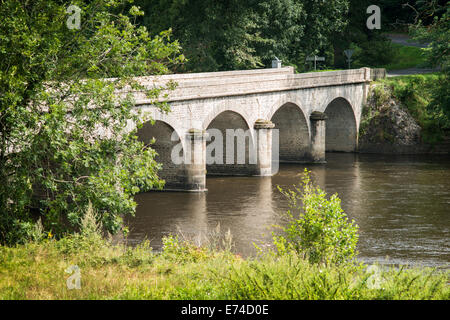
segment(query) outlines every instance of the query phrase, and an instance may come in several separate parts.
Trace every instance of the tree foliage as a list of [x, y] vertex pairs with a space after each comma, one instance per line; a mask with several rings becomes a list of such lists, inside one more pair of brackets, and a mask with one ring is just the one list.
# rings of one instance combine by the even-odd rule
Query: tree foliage
[[141, 5], [146, 14], [140, 22], [155, 34], [169, 27], [173, 28], [174, 36], [179, 39], [189, 60], [185, 70], [190, 71], [209, 71], [256, 68], [270, 66], [270, 61], [276, 56], [286, 64], [296, 65], [303, 68], [306, 55], [322, 52], [330, 46], [330, 37], [346, 25], [346, 13], [348, 9], [348, 0], [332, 0], [328, 1], [316, 0], [252, 0], [248, 1], [226, 0], [222, 1], [206, 0], [138, 0], [137, 4]]
[[427, 25], [423, 20], [419, 19], [417, 23], [411, 26], [410, 32], [417, 40], [429, 43], [428, 59], [432, 65], [441, 69], [442, 75], [438, 85], [434, 88], [433, 99], [428, 108], [433, 111], [437, 117], [444, 115], [447, 120], [447, 127], [450, 127], [450, 6], [440, 6], [434, 1], [427, 1], [428, 5], [423, 4], [424, 7], [428, 9], [427, 14], [433, 16], [432, 23]]
[[[139, 87], [132, 77], [137, 75], [160, 74], [167, 73], [170, 66], [183, 60], [178, 42], [172, 41], [168, 30], [151, 37], [145, 27], [135, 27], [135, 18], [142, 13], [135, 6], [124, 12], [125, 1], [111, 0], [71, 1], [81, 9], [80, 29], [69, 29], [66, 24], [68, 17], [66, 6], [55, 0], [35, 0], [31, 1], [3, 0], [0, 7], [0, 120], [0, 243], [13, 243], [27, 239], [36, 221], [41, 220], [45, 229], [57, 235], [77, 229], [90, 202], [96, 209], [104, 228], [111, 232], [117, 232], [121, 226], [121, 215], [133, 213], [136, 205], [132, 197], [135, 193], [163, 185], [157, 175], [158, 166], [154, 160], [155, 152], [136, 139], [135, 132], [127, 129], [131, 122], [139, 122], [138, 114], [133, 111], [134, 102], [131, 94], [118, 94], [119, 90]], [[162, 88], [156, 88], [147, 91], [149, 98], [156, 100]]]

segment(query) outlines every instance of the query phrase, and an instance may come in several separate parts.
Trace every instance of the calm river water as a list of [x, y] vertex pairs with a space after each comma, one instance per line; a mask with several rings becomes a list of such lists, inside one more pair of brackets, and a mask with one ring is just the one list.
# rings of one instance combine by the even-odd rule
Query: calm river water
[[282, 165], [278, 174], [269, 178], [247, 177], [207, 177], [208, 193], [169, 193], [159, 192], [137, 195], [138, 207], [136, 217], [129, 219], [130, 231], [128, 241], [132, 244], [148, 238], [155, 249], [160, 249], [162, 236], [181, 232], [185, 238], [195, 238], [209, 233], [220, 223], [222, 232], [230, 229], [235, 244], [234, 251], [245, 256], [255, 254], [253, 243], [270, 243], [272, 226], [281, 222], [280, 214], [288, 209], [287, 200], [277, 191], [277, 185], [286, 188], [298, 183], [305, 167], [311, 170], [313, 180], [326, 190], [329, 195], [337, 192], [342, 201], [342, 206], [349, 217], [355, 220], [359, 226], [360, 237], [358, 246], [359, 258], [363, 261], [370, 263], [377, 261], [381, 263], [435, 266], [448, 269], [450, 262], [450, 158], [439, 156], [396, 156], [345, 154], [327, 154], [327, 165]]

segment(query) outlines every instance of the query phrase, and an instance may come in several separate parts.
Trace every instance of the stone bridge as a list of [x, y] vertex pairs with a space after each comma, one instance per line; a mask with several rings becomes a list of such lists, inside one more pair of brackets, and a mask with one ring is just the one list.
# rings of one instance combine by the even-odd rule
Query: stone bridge
[[[166, 190], [206, 191], [206, 175], [240, 175], [265, 176], [273, 174], [273, 161], [288, 162], [325, 162], [325, 151], [350, 152], [356, 151], [362, 107], [367, 97], [368, 85], [371, 79], [371, 69], [367, 68], [341, 71], [295, 74], [292, 67], [257, 70], [169, 75], [154, 77], [144, 77], [140, 79], [147, 86], [164, 84], [174, 80], [178, 85], [176, 89], [170, 92], [168, 99], [171, 109], [170, 113], [163, 113], [149, 102], [142, 93], [136, 93], [136, 106], [145, 114], [156, 120], [154, 124], [147, 122], [138, 132], [139, 138], [148, 143], [154, 138], [155, 142], [152, 146], [158, 153], [157, 161], [164, 165], [159, 176], [166, 180]], [[228, 129], [243, 129], [247, 134], [245, 163], [236, 164], [225, 160], [225, 150], [223, 163], [207, 163], [208, 144], [213, 143], [206, 132], [210, 129], [217, 129], [224, 133]], [[253, 144], [258, 158], [255, 162], [249, 161], [249, 146]], [[277, 142], [277, 158], [272, 155], [273, 144], [272, 140], [276, 133]], [[182, 163], [173, 161], [173, 150], [184, 160]]]

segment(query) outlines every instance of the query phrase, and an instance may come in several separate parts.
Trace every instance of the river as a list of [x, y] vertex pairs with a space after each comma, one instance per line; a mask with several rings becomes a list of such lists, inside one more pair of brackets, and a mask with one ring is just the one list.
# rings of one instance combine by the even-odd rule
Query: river
[[293, 184], [298, 184], [305, 166], [312, 171], [312, 179], [330, 194], [337, 193], [342, 200], [342, 206], [347, 215], [359, 225], [358, 257], [362, 261], [369, 263], [418, 265], [448, 268], [450, 260], [450, 158], [442, 156], [413, 156], [369, 155], [332, 153], [327, 155], [327, 163], [323, 165], [285, 164], [280, 166], [279, 172], [274, 177], [207, 177], [207, 193], [157, 192], [141, 194], [136, 197], [138, 204], [136, 217], [127, 219], [130, 230], [127, 242], [134, 244], [148, 238], [155, 250], [161, 249], [161, 239], [164, 235], [175, 234], [198, 241], [217, 227], [219, 222], [222, 232], [230, 230], [233, 237], [235, 252], [247, 256], [256, 254], [253, 243], [270, 243], [272, 225], [281, 223], [280, 214], [288, 209], [288, 202], [277, 190], [278, 185], [284, 189], [290, 188]]

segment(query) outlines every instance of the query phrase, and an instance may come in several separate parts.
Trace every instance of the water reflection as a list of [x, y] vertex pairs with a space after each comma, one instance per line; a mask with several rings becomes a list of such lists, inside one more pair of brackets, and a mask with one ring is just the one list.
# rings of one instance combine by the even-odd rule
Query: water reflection
[[161, 247], [161, 237], [179, 232], [183, 233], [186, 237], [192, 237], [202, 232], [206, 232], [208, 229], [206, 198], [206, 193], [157, 192], [137, 195], [136, 200], [139, 205], [136, 216], [128, 220], [130, 231], [128, 242], [134, 244], [146, 239], [150, 240], [152, 245], [156, 248]]
[[[358, 247], [361, 259], [368, 262], [386, 260], [390, 263], [406, 263], [445, 267], [450, 261], [450, 248], [448, 242], [450, 230], [450, 159], [441, 157], [433, 158], [428, 157], [386, 156], [343, 154], [327, 154], [327, 165], [307, 165], [313, 180], [326, 190], [328, 194], [338, 193], [345, 211], [360, 226], [360, 238]], [[178, 193], [148, 193], [137, 196], [138, 206], [136, 217], [129, 220], [130, 230], [129, 242], [138, 242], [145, 238], [152, 240], [152, 244], [157, 250], [161, 245], [161, 237], [170, 233], [176, 233], [178, 229], [186, 236], [193, 237], [201, 233], [205, 234], [220, 222], [222, 230], [230, 229], [235, 241], [235, 250], [245, 255], [255, 254], [253, 242], [270, 241], [270, 227], [281, 222], [279, 214], [289, 209], [287, 201], [277, 190], [277, 184], [285, 189], [299, 183], [305, 165], [281, 165], [279, 173], [273, 177], [264, 178], [250, 177], [212, 177], [207, 179], [208, 192], [204, 194]]]

